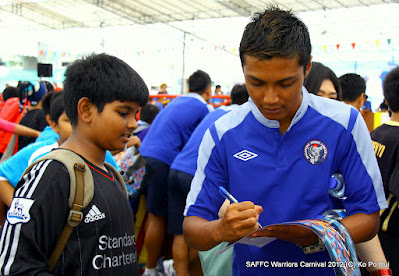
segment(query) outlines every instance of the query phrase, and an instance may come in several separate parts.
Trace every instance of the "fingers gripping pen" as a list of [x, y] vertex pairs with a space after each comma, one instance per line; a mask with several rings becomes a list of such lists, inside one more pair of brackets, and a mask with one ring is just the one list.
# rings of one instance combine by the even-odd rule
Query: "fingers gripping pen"
[[[219, 192], [223, 197], [227, 199], [232, 203], [238, 203], [237, 199], [234, 198], [224, 187], [220, 186], [219, 187]], [[258, 220], [259, 227], [262, 228], [261, 224], [260, 224]]]

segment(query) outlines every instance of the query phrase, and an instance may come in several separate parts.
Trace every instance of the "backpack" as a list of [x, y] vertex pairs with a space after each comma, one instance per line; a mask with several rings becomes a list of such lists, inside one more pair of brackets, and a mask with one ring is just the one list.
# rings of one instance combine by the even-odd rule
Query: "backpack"
[[[92, 174], [90, 169], [84, 160], [77, 154], [72, 151], [64, 149], [56, 149], [36, 160], [24, 171], [23, 176], [30, 171], [34, 165], [44, 160], [55, 160], [64, 164], [68, 171], [70, 176], [70, 195], [68, 201], [68, 205], [71, 209], [66, 223], [55, 248], [52, 253], [49, 260], [49, 270], [52, 272], [65, 247], [74, 228], [79, 225], [83, 218], [83, 214], [81, 210], [86, 207], [92, 200], [94, 193], [94, 183]], [[124, 180], [120, 174], [112, 165], [105, 163], [106, 168], [114, 174], [119, 182], [127, 197], [127, 192]]]

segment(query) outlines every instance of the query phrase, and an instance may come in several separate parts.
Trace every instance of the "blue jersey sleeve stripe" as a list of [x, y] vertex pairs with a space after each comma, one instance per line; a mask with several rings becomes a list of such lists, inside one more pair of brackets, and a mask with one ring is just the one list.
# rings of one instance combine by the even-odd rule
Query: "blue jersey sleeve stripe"
[[214, 141], [216, 141], [220, 140], [220, 137], [219, 139], [218, 134], [216, 130], [215, 124], [213, 124], [209, 127], [209, 131]]
[[184, 211], [184, 215], [187, 216], [188, 209], [194, 204], [202, 188], [203, 182], [205, 178], [205, 168], [209, 160], [212, 151], [215, 145], [215, 143], [209, 130], [209, 128], [205, 133], [202, 141], [199, 148], [199, 153], [197, 163], [197, 168], [196, 172], [192, 181], [190, 190], [186, 200], [186, 206]]
[[356, 108], [351, 108], [349, 121], [348, 124], [347, 130], [350, 132], [352, 132], [353, 129], [357, 120], [359, 112], [356, 110], [354, 109]]
[[375, 154], [373, 150], [372, 142], [370, 136], [368, 129], [360, 114], [356, 110], [357, 118], [354, 124], [352, 132], [356, 146], [358, 152], [368, 174], [372, 180], [377, 199], [380, 209], [384, 209], [387, 208], [387, 205], [383, 188], [381, 175], [379, 169]]

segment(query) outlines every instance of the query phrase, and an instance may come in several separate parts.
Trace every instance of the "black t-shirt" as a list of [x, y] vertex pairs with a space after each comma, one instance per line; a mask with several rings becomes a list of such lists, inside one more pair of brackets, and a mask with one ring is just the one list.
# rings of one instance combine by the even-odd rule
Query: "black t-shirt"
[[[42, 109], [35, 109], [28, 111], [22, 119], [21, 118], [20, 124], [31, 128], [39, 131], [43, 131], [44, 128], [48, 125], [46, 119], [45, 120], [45, 115]], [[35, 137], [23, 136], [19, 136], [18, 139], [18, 150], [19, 150], [28, 145], [31, 143], [35, 142], [36, 138]]]
[[[21, 180], [18, 184], [14, 200], [9, 211], [22, 214], [16, 219], [8, 219], [4, 225], [0, 247], [2, 251], [0, 259], [0, 274], [21, 275], [47, 275], [48, 260], [66, 223], [69, 212], [68, 202], [70, 186], [69, 179], [69, 174], [64, 166], [58, 161], [47, 160], [39, 163], [27, 174]], [[88, 206], [82, 210], [84, 219], [74, 230], [55, 268], [54, 275], [136, 275], [137, 265], [137, 258], [135, 242], [133, 214], [127, 198], [115, 176], [86, 161], [92, 172], [94, 181], [94, 197]]]
[[373, 141], [373, 144], [379, 167], [381, 172], [385, 193], [389, 207], [382, 212], [380, 221], [381, 223], [381, 230], [384, 231], [399, 235], [399, 210], [398, 206], [399, 198], [399, 123], [390, 121], [377, 128], [370, 134]]

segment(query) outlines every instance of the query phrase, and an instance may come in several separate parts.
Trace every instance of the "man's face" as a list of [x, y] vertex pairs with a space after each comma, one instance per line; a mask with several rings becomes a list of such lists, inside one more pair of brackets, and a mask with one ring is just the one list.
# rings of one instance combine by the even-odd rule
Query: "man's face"
[[249, 95], [264, 117], [270, 120], [277, 120], [280, 124], [280, 129], [287, 129], [302, 101], [302, 88], [303, 82], [311, 67], [310, 60], [306, 68], [305, 74], [303, 66], [299, 66], [299, 57], [292, 58], [274, 57], [269, 60], [260, 60], [251, 56], [245, 55], [245, 64], [243, 68], [246, 85]]

